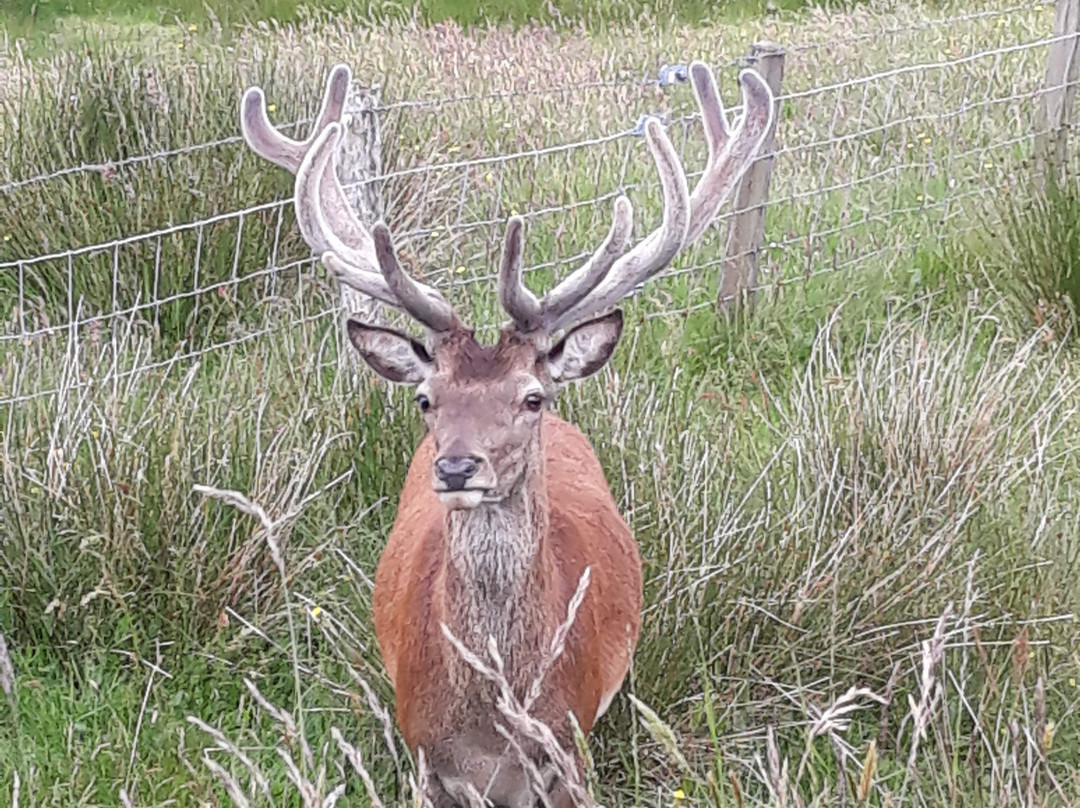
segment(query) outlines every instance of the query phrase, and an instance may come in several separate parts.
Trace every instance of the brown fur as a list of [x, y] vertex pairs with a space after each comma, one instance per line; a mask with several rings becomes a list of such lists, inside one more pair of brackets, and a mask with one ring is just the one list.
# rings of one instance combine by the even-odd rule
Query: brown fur
[[[550, 673], [538, 707], [550, 702], [551, 694], [562, 692], [584, 732], [590, 731], [603, 694], [617, 687], [629, 669], [630, 657], [639, 633], [643, 590], [638, 548], [607, 486], [601, 466], [583, 433], [551, 413], [544, 415], [542, 437], [546, 466], [545, 480], [551, 505], [549, 531], [540, 552], [544, 565], [536, 594], [542, 598], [544, 643], [531, 650], [542, 656], [556, 627], [565, 619], [567, 605], [586, 566], [591, 566], [591, 582], [560, 664]], [[398, 723], [409, 747], [429, 746], [455, 729], [444, 672], [457, 656], [438, 628], [440, 620], [453, 628], [456, 616], [445, 613], [445, 596], [440, 592], [447, 580], [446, 512], [430, 485], [430, 468], [434, 458], [434, 442], [428, 434], [415, 454], [401, 496], [401, 506], [377, 570], [374, 600], [375, 625], [385, 665], [396, 690]], [[566, 726], [565, 716], [554, 719], [555, 729]]]

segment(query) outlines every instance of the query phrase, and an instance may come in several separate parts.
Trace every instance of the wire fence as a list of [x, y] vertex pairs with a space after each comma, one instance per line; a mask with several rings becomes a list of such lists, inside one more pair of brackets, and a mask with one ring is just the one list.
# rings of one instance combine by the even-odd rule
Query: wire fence
[[[1053, 3], [1030, 3], [893, 26], [855, 17], [850, 32], [821, 41], [785, 43], [785, 75], [756, 291], [767, 294], [851, 272], [888, 273], [928, 245], [977, 229], [989, 201], [1020, 190], [1030, 172], [1034, 143], [1052, 130], [1042, 113], [1044, 99], [1070, 83], [1047, 83], [1047, 57], [1058, 43], [1077, 44], [1076, 33], [1054, 33]], [[656, 71], [620, 69], [590, 80], [441, 96], [384, 100], [376, 109], [388, 163], [378, 175], [346, 183], [347, 189], [376, 185], [408, 268], [491, 323], [493, 269], [506, 217], [519, 212], [528, 222], [530, 282], [539, 289], [583, 260], [608, 227], [614, 197], [628, 192], [635, 204], [639, 236], [658, 218], [659, 188], [640, 135], [642, 115], [661, 115], [689, 169], [702, 164], [704, 142], [689, 88], [675, 65]], [[0, 251], [0, 406], [32, 401], [93, 384], [187, 366], [195, 360], [308, 327], [332, 331], [340, 313], [333, 286], [297, 235], [289, 194], [262, 189], [248, 204], [86, 243], [67, 237]], [[121, 197], [164, 177], [174, 185], [196, 160], [227, 181], [256, 165], [237, 135], [98, 163], [62, 166], [0, 183], [0, 203], [37, 205], [43, 221], [77, 219], [78, 211], [48, 209], [44, 201], [89, 181], [113, 183]], [[652, 319], [716, 306], [720, 270], [736, 256], [726, 249], [736, 210], [730, 210], [706, 237], [638, 296], [639, 316]], [[714, 64], [723, 95], [729, 96], [740, 59]], [[281, 127], [303, 133], [310, 119], [302, 116]], [[22, 223], [9, 221], [0, 226], [5, 243]], [[258, 172], [280, 171], [261, 163]]]

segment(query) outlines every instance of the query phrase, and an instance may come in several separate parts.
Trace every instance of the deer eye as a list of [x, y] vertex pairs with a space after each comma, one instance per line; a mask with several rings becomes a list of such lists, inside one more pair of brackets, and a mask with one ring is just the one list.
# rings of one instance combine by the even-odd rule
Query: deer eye
[[421, 394], [416, 396], [415, 400], [421, 412], [427, 412], [430, 407], [430, 401], [427, 396]]
[[525, 407], [532, 412], [539, 412], [543, 405], [543, 396], [539, 393], [529, 393], [525, 399]]

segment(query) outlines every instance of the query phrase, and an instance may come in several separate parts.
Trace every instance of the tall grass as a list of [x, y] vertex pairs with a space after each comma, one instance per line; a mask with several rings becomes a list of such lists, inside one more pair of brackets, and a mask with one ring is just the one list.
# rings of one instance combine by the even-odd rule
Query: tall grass
[[1056, 336], [1075, 339], [1080, 313], [1080, 189], [1072, 178], [1062, 183], [1053, 181], [1041, 192], [1029, 199], [1022, 199], [1004, 207], [1000, 224], [988, 226], [987, 240], [1000, 245], [1006, 260], [998, 259], [994, 276], [1009, 301], [1020, 308], [1017, 314], [1035, 326], [1047, 326]]
[[[577, 151], [532, 155], [532, 149], [627, 129], [643, 110], [687, 111], [687, 96], [623, 81], [689, 50], [722, 60], [762, 33], [761, 26], [609, 32], [392, 27], [371, 31], [347, 21], [252, 27], [232, 37], [167, 28], [125, 43], [111, 29], [90, 35], [89, 52], [0, 56], [0, 264], [0, 395], [30, 399], [0, 406], [0, 629], [13, 651], [15, 709], [1, 716], [0, 767], [18, 769], [23, 798], [58, 805], [165, 799], [301, 804], [328, 797], [362, 767], [385, 803], [404, 801], [418, 772], [400, 747], [386, 711], [393, 697], [373, 644], [370, 582], [421, 425], [404, 397], [340, 360], [334, 290], [300, 241], [287, 204], [122, 246], [30, 264], [35, 258], [288, 198], [289, 180], [232, 142], [137, 163], [122, 160], [235, 134], [241, 88], [262, 83], [283, 122], [311, 115], [327, 65], [343, 59], [384, 88], [388, 212], [413, 271], [440, 284], [479, 321], [492, 322], [490, 260], [509, 210], [529, 211], [530, 281], [538, 290], [607, 228], [607, 202], [567, 207], [629, 185], [643, 231], [657, 215], [654, 181], [640, 141], [627, 137]], [[1023, 105], [997, 105], [923, 129], [889, 121], [938, 114], [970, 97], [1021, 94], [1041, 79], [1037, 63], [1021, 52], [953, 73], [837, 92], [786, 105], [763, 290], [753, 318], [726, 322], [699, 304], [712, 298], [722, 232], [628, 306], [632, 327], [611, 368], [564, 395], [559, 408], [590, 436], [647, 564], [645, 626], [630, 685], [637, 707], [621, 700], [591, 742], [595, 795], [607, 804], [650, 804], [681, 799], [707, 804], [1066, 804], [1078, 798], [1076, 716], [1078, 415], [1072, 320], [1037, 308], [1068, 293], [1077, 254], [1072, 190], [1024, 209], [1025, 144], [1011, 144]], [[769, 22], [767, 33], [785, 41], [835, 40], [830, 46], [791, 50], [788, 81], [794, 93], [862, 72], [993, 47], [1042, 31], [1044, 11], [973, 21], [945, 35], [919, 31], [872, 50], [850, 34], [922, 21], [927, 9], [873, 7]], [[981, 220], [978, 196], [936, 205], [959, 185], [1007, 183], [1015, 200]], [[265, 521], [196, 494], [197, 485], [240, 492], [263, 510]], [[514, 151], [527, 155], [488, 166], [410, 169]], [[132, 705], [115, 730], [98, 719], [116, 707], [104, 690]], [[686, 160], [693, 169], [702, 153], [692, 124], [686, 126]], [[84, 162], [100, 169], [22, 182]], [[885, 182], [846, 182], [894, 165]], [[471, 97], [417, 108], [397, 100]], [[960, 158], [957, 143], [991, 149]], [[273, 751], [280, 737], [297, 770]]]
[[[313, 17], [349, 14], [380, 22], [417, 20], [426, 25], [450, 20], [465, 26], [484, 26], [501, 23], [576, 26], [584, 23], [598, 30], [643, 20], [656, 25], [679, 23], [698, 24], [758, 17], [766, 11], [765, 0], [726, 0], [720, 3], [708, 3], [701, 0], [606, 0], [561, 0], [543, 6], [521, 0], [499, 0], [481, 3], [476, 0], [424, 0], [410, 5], [378, 0], [258, 0], [199, 3], [192, 0], [169, 0], [152, 4], [139, 0], [9, 0], [0, 19], [0, 29], [11, 35], [25, 35], [36, 46], [57, 32], [67, 36], [99, 20], [121, 21], [134, 26], [168, 25], [179, 22], [185, 26], [219, 26], [227, 33], [246, 23], [270, 19], [289, 24]], [[806, 0], [778, 0], [771, 8], [775, 11], [802, 9]]]
[[[618, 710], [594, 742], [596, 797], [606, 804], [660, 804], [678, 790], [700, 804], [841, 804], [845, 800], [935, 805], [954, 797], [968, 804], [1066, 805], [1078, 796], [1071, 775], [1077, 752], [1073, 605], [1077, 602], [1075, 520], [1068, 482], [1076, 473], [1077, 378], [1039, 331], [1019, 345], [976, 311], [939, 324], [952, 311], [922, 304], [889, 319], [880, 338], [860, 339], [843, 328], [839, 314], [824, 323], [808, 365], [784, 394], [770, 399], [773, 416], [753, 406], [742, 419], [683, 413], [689, 397], [676, 386], [635, 384], [610, 375], [599, 398], [570, 405], [601, 448], [622, 441], [615, 453], [639, 488], [621, 492], [649, 565], [645, 629], [632, 678], [636, 717]], [[372, 670], [341, 646], [370, 642], [366, 615], [355, 613], [357, 583], [350, 578], [301, 597], [313, 632], [345, 667], [341, 682], [363, 682], [370, 706]], [[402, 753], [367, 731], [364, 770], [378, 779]], [[754, 452], [753, 425], [778, 434], [768, 453]], [[358, 568], [344, 542], [328, 555], [344, 570]], [[232, 777], [264, 769], [266, 763], [235, 761]], [[312, 793], [328, 795], [343, 779], [325, 776]], [[314, 662], [301, 641], [299, 659]]]

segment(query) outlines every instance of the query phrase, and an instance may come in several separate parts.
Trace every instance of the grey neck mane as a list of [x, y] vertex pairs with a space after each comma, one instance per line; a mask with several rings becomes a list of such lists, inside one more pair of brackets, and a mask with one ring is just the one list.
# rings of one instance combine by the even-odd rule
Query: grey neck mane
[[534, 585], [531, 574], [540, 548], [544, 522], [536, 491], [524, 485], [498, 504], [483, 504], [472, 510], [454, 511], [447, 515], [449, 560], [458, 581], [452, 596], [455, 621], [466, 636], [461, 637], [471, 649], [486, 655], [487, 637], [494, 637], [499, 647], [507, 652], [518, 644], [517, 634], [528, 631], [528, 615], [524, 607], [529, 586]]
[[449, 545], [451, 562], [474, 596], [493, 603], [504, 599], [521, 583], [538, 549], [539, 539], [533, 528], [532, 503], [524, 490], [519, 490], [500, 503], [483, 504], [473, 510], [455, 511], [448, 514]]

